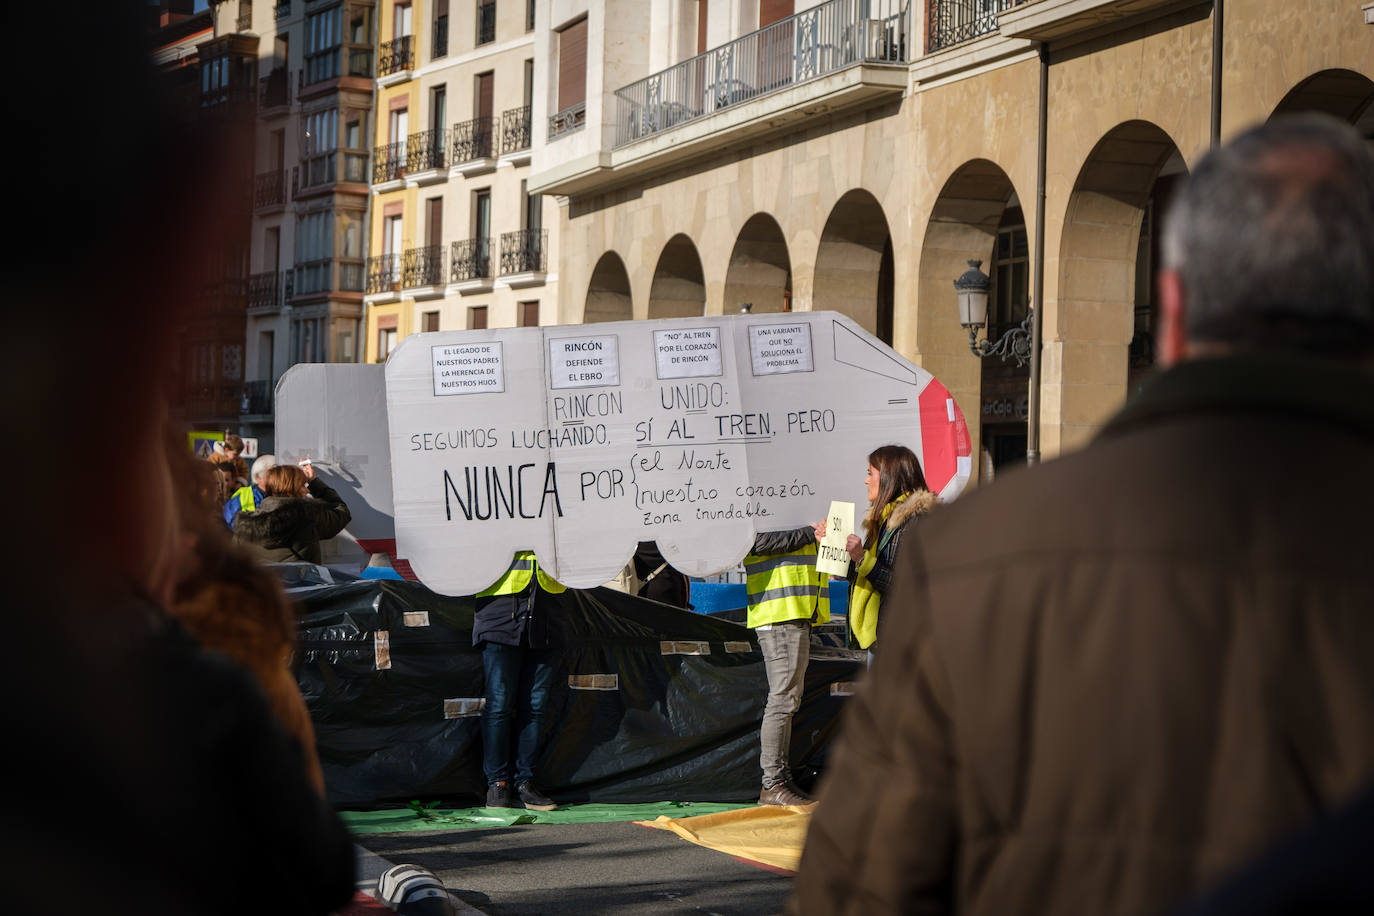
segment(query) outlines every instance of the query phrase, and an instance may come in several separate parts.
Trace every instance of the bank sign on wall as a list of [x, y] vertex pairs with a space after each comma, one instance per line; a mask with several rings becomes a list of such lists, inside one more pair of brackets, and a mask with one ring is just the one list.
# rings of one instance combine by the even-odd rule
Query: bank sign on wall
[[666, 559], [689, 576], [703, 576], [730, 569], [747, 553], [757, 532], [814, 523], [836, 499], [867, 505], [863, 480], [870, 451], [887, 443], [905, 444], [920, 457], [929, 485], [947, 501], [961, 492], [970, 474], [970, 441], [962, 414], [942, 384], [837, 312], [808, 312], [421, 334], [405, 339], [386, 363], [386, 387], [397, 548], [428, 587], [447, 594], [474, 594], [501, 577], [515, 550], [534, 549], [541, 565], [566, 586], [592, 587], [613, 578], [643, 540], [656, 540]]

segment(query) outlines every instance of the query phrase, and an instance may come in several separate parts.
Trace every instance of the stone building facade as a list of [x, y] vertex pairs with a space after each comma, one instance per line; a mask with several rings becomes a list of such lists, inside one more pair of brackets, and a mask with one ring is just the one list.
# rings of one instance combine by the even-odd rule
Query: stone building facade
[[[1011, 361], [975, 358], [958, 319], [952, 283], [976, 259], [993, 278], [992, 334], [1015, 328], [1034, 305], [1042, 323], [1038, 432], [1045, 458], [1085, 444], [1152, 362], [1154, 231], [1173, 185], [1214, 142], [1284, 110], [1329, 110], [1374, 138], [1374, 25], [1352, 0], [1201, 2], [1162, 0], [933, 0], [921, 3], [874, 0], [553, 0], [538, 39], [536, 110], [558, 111], [561, 84], [571, 79], [559, 56], [569, 32], [585, 22], [584, 100], [580, 129], [551, 137], [534, 155], [531, 189], [560, 196], [558, 321], [568, 323], [752, 311], [831, 309], [845, 312], [946, 383], [962, 406], [983, 456], [982, 475], [1024, 457], [1028, 372]], [[1044, 115], [1043, 235], [1037, 233], [1038, 141]], [[1033, 300], [1041, 264], [1042, 301]]]

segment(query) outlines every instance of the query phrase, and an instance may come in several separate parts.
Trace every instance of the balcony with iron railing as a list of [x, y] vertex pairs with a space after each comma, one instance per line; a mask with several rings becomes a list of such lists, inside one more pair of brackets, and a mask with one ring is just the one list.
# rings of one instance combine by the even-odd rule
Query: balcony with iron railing
[[373, 167], [372, 184], [379, 184], [399, 180], [405, 176], [408, 156], [407, 141], [403, 140], [374, 148], [373, 156]]
[[387, 42], [383, 42], [378, 46], [377, 73], [379, 79], [410, 70], [413, 65], [413, 35], [404, 35]]
[[261, 210], [284, 205], [286, 198], [285, 170], [277, 169], [255, 175], [254, 192], [254, 209]]
[[501, 126], [501, 155], [508, 156], [530, 150], [532, 121], [530, 105], [520, 107], [506, 110], [502, 113]]
[[442, 244], [408, 249], [403, 254], [401, 278], [402, 288], [411, 289], [441, 286], [444, 282], [444, 253]]
[[274, 15], [277, 20], [290, 16], [291, 11], [291, 0], [276, 0]]
[[[502, 234], [500, 241], [500, 273], [503, 278], [509, 278], [504, 282], [513, 287], [536, 284], [543, 281], [543, 275], [547, 270], [547, 259], [548, 231], [544, 229], [527, 229]], [[519, 282], [514, 277], [522, 277]]]
[[1028, 0], [926, 0], [927, 29], [926, 40], [926, 53], [932, 53], [996, 31], [1000, 14]]
[[366, 260], [366, 279], [365, 294], [372, 295], [398, 291], [400, 287], [402, 268], [402, 255], [389, 253], [370, 257]]
[[493, 118], [485, 117], [459, 123], [453, 126], [452, 153], [452, 162], [454, 167], [465, 174], [492, 167], [493, 147]]
[[[410, 134], [405, 145], [406, 164], [405, 169], [406, 174], [413, 176], [419, 173], [447, 168], [447, 130], [442, 127]], [[439, 175], [436, 179], [445, 176]], [[423, 184], [428, 182], [418, 181]]]
[[460, 284], [460, 289], [465, 285], [472, 288], [489, 288], [492, 274], [491, 269], [491, 238], [472, 238], [453, 242], [451, 246], [450, 275], [450, 282]]
[[271, 379], [262, 379], [244, 382], [240, 411], [241, 415], [266, 417], [273, 415], [274, 399], [274, 387]]
[[765, 95], [771, 94], [866, 64], [905, 64], [908, 58], [909, 0], [831, 0], [782, 20], [615, 91], [616, 111], [614, 146], [621, 147]]
[[252, 0], [239, 0], [238, 15], [236, 23], [236, 31], [241, 32], [248, 32], [252, 29], [253, 7]]
[[259, 80], [259, 97], [258, 102], [260, 110], [265, 114], [276, 113], [284, 113], [290, 102], [290, 82], [288, 69], [284, 67], [278, 67], [266, 76]]
[[582, 101], [559, 111], [549, 117], [548, 135], [549, 141], [583, 128], [586, 122], [586, 102]]
[[270, 271], [251, 275], [249, 279], [247, 307], [250, 313], [269, 314], [278, 310], [294, 293], [293, 270], [285, 271]]

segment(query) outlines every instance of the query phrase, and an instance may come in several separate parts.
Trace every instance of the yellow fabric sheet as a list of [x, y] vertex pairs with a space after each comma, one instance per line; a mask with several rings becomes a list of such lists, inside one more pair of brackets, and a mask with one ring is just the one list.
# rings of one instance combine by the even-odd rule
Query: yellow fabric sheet
[[652, 828], [668, 830], [695, 844], [760, 863], [793, 872], [797, 871], [810, 819], [810, 808], [779, 806], [760, 806], [685, 818], [659, 817], [652, 821], [634, 822]]

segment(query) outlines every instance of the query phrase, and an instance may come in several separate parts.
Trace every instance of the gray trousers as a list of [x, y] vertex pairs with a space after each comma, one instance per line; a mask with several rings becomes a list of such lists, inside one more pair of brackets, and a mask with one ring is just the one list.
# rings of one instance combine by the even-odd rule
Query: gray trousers
[[764, 659], [769, 692], [762, 719], [760, 764], [763, 772], [763, 788], [770, 788], [788, 779], [788, 753], [790, 745], [793, 715], [800, 706], [809, 656], [810, 624], [808, 620], [793, 620], [773, 625], [770, 629], [758, 629], [756, 633]]

